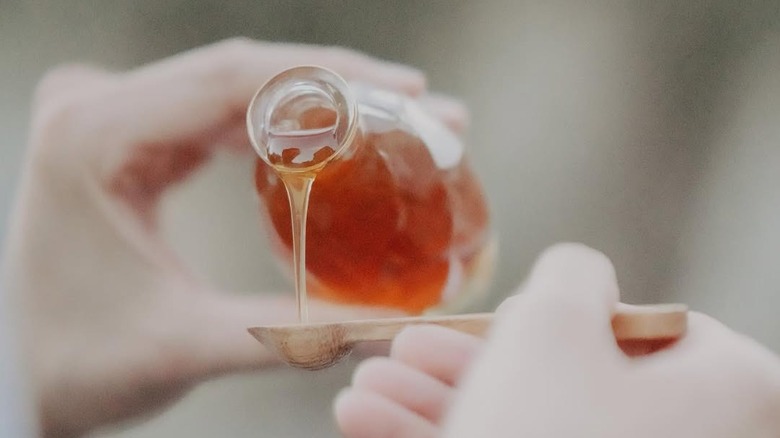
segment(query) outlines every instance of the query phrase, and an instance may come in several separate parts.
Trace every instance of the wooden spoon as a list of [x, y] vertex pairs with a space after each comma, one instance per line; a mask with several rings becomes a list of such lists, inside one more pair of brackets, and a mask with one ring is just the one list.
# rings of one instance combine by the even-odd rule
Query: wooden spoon
[[[315, 324], [298, 324], [256, 327], [248, 328], [249, 332], [268, 349], [278, 355], [283, 361], [295, 367], [311, 370], [323, 369], [333, 365], [350, 353], [357, 342], [392, 340], [405, 327], [415, 324], [435, 324], [479, 336], [484, 336], [494, 318], [492, 313], [473, 314], [377, 319]], [[687, 326], [687, 306], [679, 304], [666, 304], [645, 306], [628, 306], [619, 308], [611, 322], [617, 342], [633, 344], [646, 342], [659, 345], [673, 341], [685, 333]]]

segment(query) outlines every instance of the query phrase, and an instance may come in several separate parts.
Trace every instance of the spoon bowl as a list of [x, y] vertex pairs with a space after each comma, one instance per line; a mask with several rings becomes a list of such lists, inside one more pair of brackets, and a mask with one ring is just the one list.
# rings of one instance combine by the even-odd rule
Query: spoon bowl
[[312, 324], [291, 326], [274, 326], [250, 328], [249, 332], [259, 341], [276, 355], [290, 365], [296, 367], [314, 371], [326, 368], [338, 362], [349, 354], [353, 348], [353, 344], [347, 341], [347, 332], [340, 325]]

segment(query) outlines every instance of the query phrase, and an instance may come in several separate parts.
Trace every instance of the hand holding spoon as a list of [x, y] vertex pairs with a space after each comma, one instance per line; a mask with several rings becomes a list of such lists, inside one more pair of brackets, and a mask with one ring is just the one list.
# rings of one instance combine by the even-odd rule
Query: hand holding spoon
[[[493, 313], [377, 319], [317, 324], [298, 324], [256, 327], [247, 329], [256, 339], [291, 366], [311, 370], [316, 370], [330, 367], [350, 353], [357, 342], [392, 340], [405, 327], [415, 324], [435, 324], [483, 337], [493, 320]], [[616, 340], [620, 343], [659, 343], [668, 342], [678, 338], [684, 334], [687, 326], [687, 306], [679, 304], [636, 306], [620, 308], [611, 321]]]

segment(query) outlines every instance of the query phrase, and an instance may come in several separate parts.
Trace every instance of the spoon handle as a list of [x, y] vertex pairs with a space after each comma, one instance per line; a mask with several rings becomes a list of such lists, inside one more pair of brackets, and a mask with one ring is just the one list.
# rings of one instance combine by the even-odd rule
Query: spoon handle
[[409, 325], [431, 324], [449, 328], [482, 337], [492, 323], [493, 313], [477, 313], [473, 314], [395, 318], [388, 318], [366, 321], [350, 321], [338, 324], [343, 327], [348, 342], [377, 341], [384, 341], [391, 340], [401, 331]]
[[[637, 306], [621, 305], [613, 317], [612, 326], [616, 338], [619, 342], [666, 340], [678, 338], [685, 333], [687, 326], [687, 306], [679, 304], [664, 304]], [[493, 320], [493, 313], [477, 313], [472, 314], [378, 319], [380, 320], [354, 321], [338, 323], [348, 342], [376, 341], [391, 340], [408, 325], [429, 324], [442, 326], [481, 337], [485, 335]]]

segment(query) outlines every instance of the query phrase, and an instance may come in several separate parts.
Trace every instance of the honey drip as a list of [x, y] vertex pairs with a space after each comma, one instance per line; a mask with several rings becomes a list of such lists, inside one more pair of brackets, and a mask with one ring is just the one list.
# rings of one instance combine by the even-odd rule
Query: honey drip
[[282, 133], [271, 133], [269, 137], [268, 152], [269, 162], [273, 165], [284, 185], [289, 203], [291, 240], [298, 320], [302, 323], [308, 322], [308, 299], [306, 279], [306, 233], [307, 217], [310, 194], [318, 169], [333, 156], [338, 145], [333, 124], [337, 121], [335, 112], [322, 109], [313, 109], [304, 113], [300, 121], [301, 129], [296, 131], [286, 131]]

